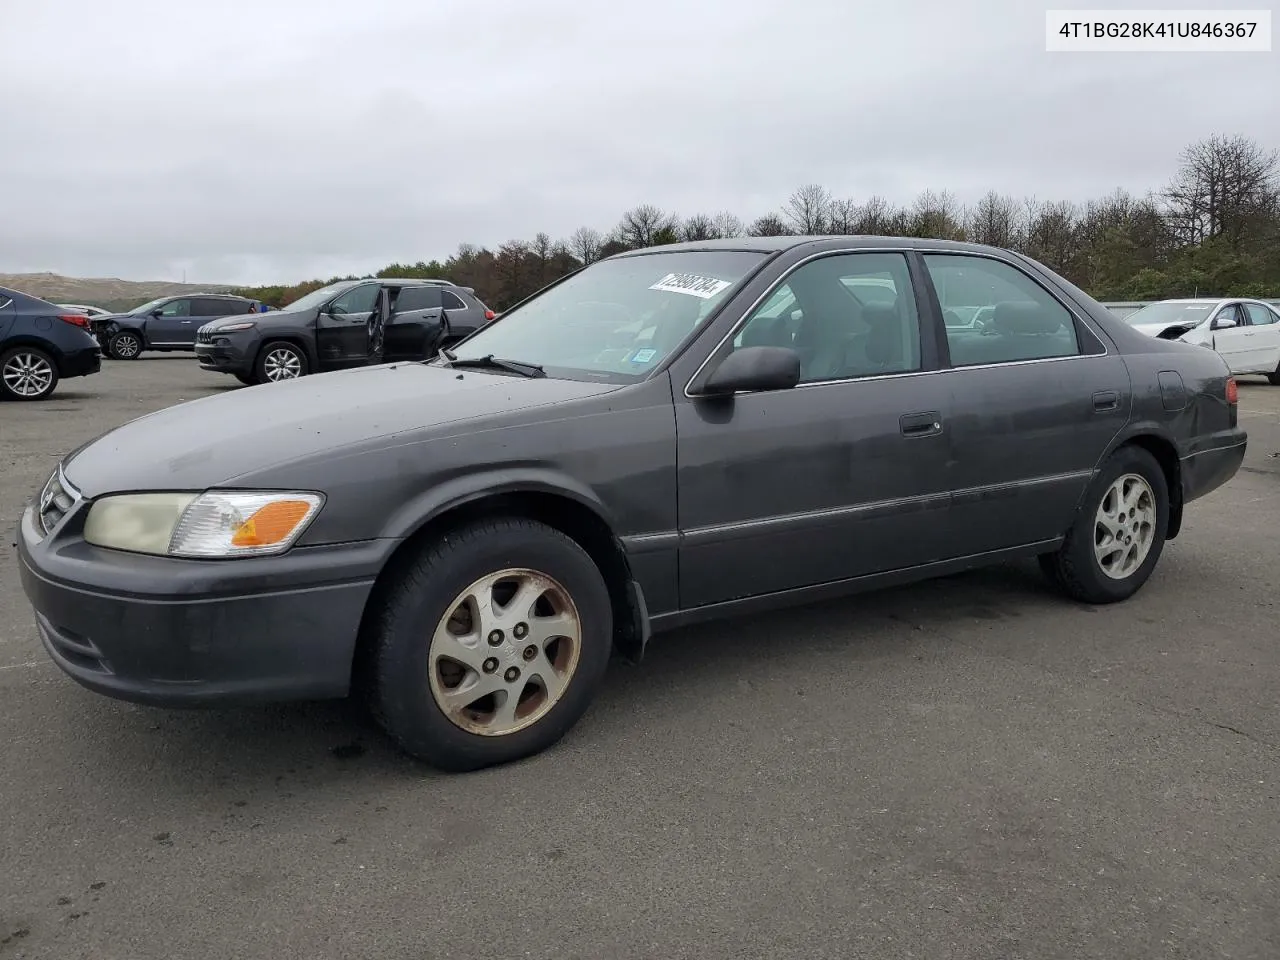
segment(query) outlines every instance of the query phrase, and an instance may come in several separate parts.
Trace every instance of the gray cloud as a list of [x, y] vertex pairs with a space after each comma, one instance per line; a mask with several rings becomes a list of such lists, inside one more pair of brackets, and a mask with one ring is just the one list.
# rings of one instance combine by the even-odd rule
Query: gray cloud
[[880, 194], [906, 204], [922, 189], [947, 189], [967, 201], [992, 188], [1015, 194], [1080, 200], [1121, 187], [1140, 192], [1163, 184], [1188, 141], [1216, 132], [1241, 132], [1270, 145], [1280, 143], [1274, 92], [1280, 75], [1274, 55], [1047, 54], [1042, 6], [1017, 0], [836, 2], [832, 0], [662, 0], [611, 7], [574, 0], [361, 0], [116, 1], [56, 0], [6, 3], [6, 55], [0, 62], [0, 129], [11, 148], [0, 147], [0, 270], [50, 269], [72, 274], [242, 282], [286, 281], [448, 254], [462, 241], [491, 244], [544, 231], [561, 237], [583, 223], [608, 229], [625, 208], [647, 201], [686, 213], [730, 209], [747, 219], [778, 207], [801, 182], [819, 181], [841, 196]]

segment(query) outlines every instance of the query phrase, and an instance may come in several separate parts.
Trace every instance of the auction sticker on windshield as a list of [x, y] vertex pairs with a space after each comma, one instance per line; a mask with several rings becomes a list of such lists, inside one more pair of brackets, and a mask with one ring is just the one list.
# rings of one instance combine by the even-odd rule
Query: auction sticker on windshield
[[703, 299], [709, 299], [719, 294], [732, 284], [728, 281], [689, 274], [671, 273], [662, 278], [648, 289], [691, 295]]

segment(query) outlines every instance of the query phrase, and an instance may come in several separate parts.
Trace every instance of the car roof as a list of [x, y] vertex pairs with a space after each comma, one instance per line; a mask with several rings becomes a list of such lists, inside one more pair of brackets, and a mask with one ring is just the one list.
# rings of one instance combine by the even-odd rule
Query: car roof
[[812, 247], [818, 250], [828, 247], [853, 248], [864, 247], [868, 248], [885, 247], [975, 253], [999, 253], [1007, 255], [1008, 251], [992, 246], [960, 241], [907, 237], [894, 237], [875, 235], [823, 235], [789, 236], [743, 237], [698, 241], [688, 241], [621, 252], [605, 259], [616, 259], [670, 252], [699, 251], [721, 251], [754, 252], [772, 254], [804, 247]]

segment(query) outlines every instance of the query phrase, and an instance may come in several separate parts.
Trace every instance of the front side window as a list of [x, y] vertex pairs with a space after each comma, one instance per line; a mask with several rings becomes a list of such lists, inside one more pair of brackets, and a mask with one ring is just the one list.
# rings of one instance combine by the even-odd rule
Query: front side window
[[919, 318], [905, 256], [901, 254], [855, 253], [824, 257], [805, 264], [793, 272], [750, 317], [734, 341], [735, 349], [753, 346], [781, 346], [796, 350], [801, 360], [801, 382], [816, 382], [909, 372], [921, 369]]
[[1244, 320], [1239, 311], [1239, 306], [1235, 304], [1230, 304], [1222, 309], [1215, 315], [1213, 323], [1214, 327], [1219, 327], [1240, 326], [1244, 325]]
[[629, 382], [643, 378], [659, 365], [729, 297], [740, 281], [765, 259], [764, 253], [740, 251], [674, 251], [642, 254], [597, 262], [509, 312], [453, 348], [458, 359], [492, 357], [541, 365], [549, 376]]
[[368, 314], [373, 311], [380, 291], [380, 284], [365, 284], [354, 288], [337, 298], [333, 303], [330, 309], [331, 314], [350, 315]]
[[159, 316], [164, 317], [186, 317], [191, 315], [191, 301], [184, 299], [169, 301], [164, 306], [160, 308]]
[[[923, 259], [942, 310], [952, 366], [960, 367], [1070, 357], [1081, 353], [1073, 317], [1068, 310], [1034, 280], [1019, 269], [997, 260], [961, 254], [924, 254]], [[974, 318], [972, 325], [953, 321], [966, 315]]]

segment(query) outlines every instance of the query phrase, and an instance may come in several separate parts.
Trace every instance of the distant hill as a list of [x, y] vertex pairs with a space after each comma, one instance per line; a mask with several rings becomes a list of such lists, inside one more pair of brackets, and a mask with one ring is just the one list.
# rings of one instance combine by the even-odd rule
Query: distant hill
[[183, 294], [226, 292], [232, 288], [227, 284], [188, 284], [160, 281], [129, 281], [116, 278], [73, 278], [50, 273], [32, 273], [28, 274], [0, 274], [0, 285], [53, 302], [71, 303], [96, 306], [113, 311], [127, 310], [159, 297]]

